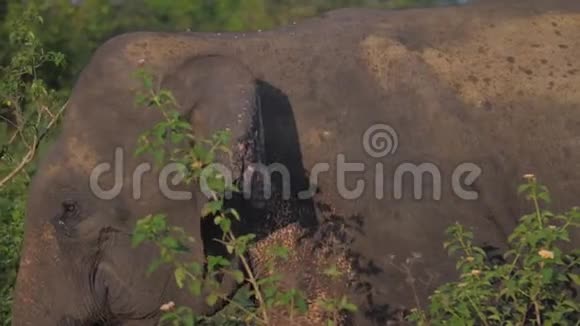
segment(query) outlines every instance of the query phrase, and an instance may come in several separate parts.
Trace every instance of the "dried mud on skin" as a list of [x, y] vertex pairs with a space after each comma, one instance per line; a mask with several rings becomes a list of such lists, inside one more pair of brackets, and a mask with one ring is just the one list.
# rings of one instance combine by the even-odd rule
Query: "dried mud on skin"
[[[289, 325], [312, 326], [325, 325], [330, 316], [325, 312], [319, 304], [320, 300], [341, 298], [347, 291], [349, 285], [353, 278], [352, 267], [345, 254], [332, 249], [328, 244], [317, 245], [313, 238], [303, 237], [306, 231], [296, 224], [291, 224], [271, 234], [265, 239], [258, 242], [250, 251], [250, 255], [255, 274], [262, 278], [273, 274], [268, 269], [268, 263], [273, 257], [270, 253], [272, 248], [279, 246], [286, 247], [289, 251], [288, 259], [275, 259], [274, 264], [274, 272], [282, 277], [280, 285], [282, 291], [293, 289], [298, 289], [305, 295], [308, 305], [308, 310], [305, 315], [295, 312], [291, 321], [289, 309], [274, 309], [269, 313], [271, 325]], [[336, 266], [342, 275], [335, 279], [323, 274], [330, 266]], [[343, 324], [347, 316], [340, 316], [339, 325]]]

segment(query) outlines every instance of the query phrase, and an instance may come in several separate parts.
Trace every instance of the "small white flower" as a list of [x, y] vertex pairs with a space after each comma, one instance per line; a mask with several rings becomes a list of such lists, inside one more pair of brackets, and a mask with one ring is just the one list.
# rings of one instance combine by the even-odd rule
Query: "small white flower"
[[554, 259], [554, 252], [549, 250], [541, 249], [542, 250], [538, 251], [538, 255], [544, 259]]
[[529, 180], [533, 180], [535, 179], [535, 175], [533, 174], [525, 174], [523, 177], [524, 179]]
[[165, 304], [161, 305], [160, 310], [166, 312], [171, 310], [175, 307], [175, 303], [172, 301], [169, 302]]

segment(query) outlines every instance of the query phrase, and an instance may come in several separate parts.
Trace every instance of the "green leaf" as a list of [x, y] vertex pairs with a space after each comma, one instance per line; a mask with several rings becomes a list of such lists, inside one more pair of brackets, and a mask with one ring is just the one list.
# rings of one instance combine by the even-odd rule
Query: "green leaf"
[[289, 249], [283, 246], [273, 246], [271, 250], [271, 254], [276, 257], [284, 260], [288, 260], [289, 256]]
[[236, 270], [234, 271], [232, 271], [232, 276], [233, 276], [237, 283], [241, 284], [244, 280], [244, 275], [242, 271]]
[[141, 232], [137, 232], [133, 234], [132, 239], [132, 247], [134, 248], [138, 246], [142, 243], [147, 239], [147, 235], [145, 233]]
[[217, 213], [222, 210], [224, 204], [223, 200], [214, 200], [216, 201], [211, 201], [205, 204], [202, 210], [202, 216], [206, 216], [213, 215]]
[[231, 208], [227, 210], [227, 214], [232, 215], [237, 221], [241, 221], [241, 218], [239, 214], [236, 209]]
[[146, 273], [148, 276], [150, 275], [156, 270], [164, 263], [162, 259], [156, 259], [150, 264], [146, 272]]
[[206, 303], [210, 306], [214, 306], [217, 302], [218, 298], [217, 294], [213, 294], [212, 292], [206, 299]]
[[208, 265], [207, 269], [210, 271], [215, 271], [217, 266], [217, 268], [223, 267], [226, 267], [230, 265], [230, 262], [225, 258], [221, 256], [208, 256], [207, 265]]
[[226, 234], [231, 231], [231, 220], [230, 220], [226, 218], [222, 218], [219, 224], [220, 228], [224, 234]]
[[543, 200], [545, 203], [549, 203], [551, 202], [551, 198], [548, 192], [542, 192], [537, 195], [539, 199]]
[[347, 311], [350, 312], [356, 312], [358, 310], [357, 306], [351, 303], [346, 303], [342, 305], [342, 309]]
[[196, 279], [197, 280], [194, 280], [189, 283], [189, 287], [188, 287], [191, 294], [195, 296], [199, 296], [201, 295], [202, 287], [202, 282]]
[[184, 286], [184, 282], [186, 278], [187, 275], [185, 270], [181, 267], [178, 267], [174, 272], [175, 279], [177, 284], [179, 288], [183, 288]]
[[186, 252], [189, 250], [188, 249], [182, 242], [175, 238], [170, 236], [163, 238], [160, 243], [162, 246], [170, 250], [178, 252]]
[[308, 310], [308, 305], [303, 295], [299, 295], [296, 299], [295, 297], [295, 305], [299, 312], [302, 313], [306, 313]]
[[576, 286], [580, 286], [580, 275], [572, 273], [567, 273], [568, 276]]
[[544, 268], [546, 269], [543, 269], [541, 273], [542, 273], [542, 280], [544, 283], [548, 283], [552, 280], [553, 274], [554, 273], [553, 269], [549, 268]]
[[324, 270], [323, 274], [332, 278], [336, 278], [342, 276], [343, 274], [338, 268], [336, 265], [333, 265], [328, 268]]
[[517, 193], [519, 194], [528, 193], [533, 186], [532, 184], [526, 183], [528, 184], [523, 184], [519, 186], [518, 185]]

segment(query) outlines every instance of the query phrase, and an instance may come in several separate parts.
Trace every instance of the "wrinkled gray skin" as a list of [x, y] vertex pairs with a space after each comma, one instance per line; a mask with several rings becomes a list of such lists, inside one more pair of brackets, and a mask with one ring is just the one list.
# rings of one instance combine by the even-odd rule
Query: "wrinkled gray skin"
[[[147, 278], [144, 273], [158, 253], [151, 245], [132, 249], [130, 235], [138, 218], [151, 214], [166, 213], [171, 224], [183, 227], [197, 242], [184, 259], [201, 260], [204, 254], [199, 215], [206, 198], [196, 187], [192, 189], [194, 194], [191, 200], [171, 201], [161, 193], [159, 185], [159, 169], [144, 174], [140, 188], [141, 198], [134, 200], [133, 173], [139, 163], [150, 162], [134, 155], [138, 136], [160, 119], [158, 110], [132, 107], [136, 92], [112, 83], [103, 83], [102, 75], [111, 61], [98, 59], [99, 54], [82, 74], [73, 93], [61, 136], [41, 164], [47, 172], [38, 175], [31, 186], [30, 195], [42, 201], [32, 200], [28, 210], [27, 232], [35, 233], [27, 243], [22, 264], [20, 284], [34, 282], [34, 295], [21, 297], [23, 305], [28, 299], [37, 302], [26, 306], [16, 305], [14, 325], [74, 325], [113, 324], [135, 320], [140, 325], [153, 324], [163, 303], [170, 301], [195, 307], [199, 313], [211, 313], [212, 309], [193, 299], [184, 291], [177, 290], [170, 269], [164, 268]], [[258, 138], [253, 125], [256, 114], [255, 83], [249, 71], [236, 61], [219, 56], [205, 56], [186, 61], [161, 78], [160, 89], [171, 89], [179, 104], [183, 118], [192, 123], [195, 135], [204, 138], [210, 137], [207, 131], [231, 129], [235, 145], [234, 154], [236, 164], [230, 167], [238, 178], [243, 166], [259, 156]], [[123, 185], [122, 192], [110, 200], [94, 194], [89, 184], [91, 172], [101, 162], [115, 163], [113, 155], [117, 148], [123, 148], [123, 170], [118, 183]], [[100, 176], [99, 184], [102, 189], [111, 190], [115, 182], [112, 170]], [[171, 191], [188, 190], [182, 186], [178, 188], [171, 186], [173, 174], [167, 180]], [[26, 315], [37, 314], [33, 317], [20, 318], [20, 308], [27, 310]], [[130, 69], [124, 71], [130, 78]], [[124, 110], [111, 109], [113, 105]]]
[[[136, 33], [116, 37], [101, 47], [81, 75], [70, 100], [62, 132], [56, 144], [45, 157], [31, 187], [24, 246], [14, 305], [14, 325], [102, 325], [117, 320], [119, 325], [153, 325], [160, 305], [169, 300], [188, 305], [205, 314], [212, 310], [178, 292], [167, 268], [146, 279], [143, 273], [156, 252], [150, 246], [131, 250], [128, 236], [139, 216], [165, 211], [176, 224], [184, 226], [197, 240], [203, 237], [198, 212], [205, 199], [199, 194], [187, 202], [168, 201], [160, 195], [153, 174], [143, 180], [143, 200], [132, 200], [131, 186], [125, 186], [121, 196], [109, 201], [98, 200], [87, 191], [90, 171], [99, 162], [112, 160], [115, 147], [124, 147], [126, 184], [139, 161], [131, 155], [137, 136], [160, 118], [156, 113], [132, 107], [136, 82], [130, 77], [142, 59], [153, 68], [165, 87], [174, 91], [195, 132], [204, 135], [224, 127], [231, 127], [236, 140], [247, 144], [248, 154], [237, 153], [236, 176], [248, 162], [299, 162], [309, 171], [317, 162], [329, 162], [331, 171], [319, 174], [317, 195], [307, 205], [316, 204], [316, 216], [300, 210], [309, 222], [343, 217], [349, 225], [357, 224], [349, 246], [357, 275], [370, 291], [353, 293], [361, 312], [352, 318], [355, 325], [381, 325], [400, 307], [414, 307], [414, 296], [399, 269], [388, 263], [391, 256], [398, 265], [415, 254], [423, 257], [413, 276], [430, 282], [417, 284], [417, 294], [422, 303], [437, 284], [454, 279], [454, 264], [442, 248], [445, 228], [456, 220], [474, 229], [479, 244], [505, 249], [506, 237], [529, 205], [515, 195], [524, 173], [534, 173], [552, 190], [554, 212], [577, 205], [580, 186], [580, 64], [580, 3], [571, 0], [539, 1], [483, 1], [465, 7], [398, 11], [340, 10], [292, 27], [269, 32], [244, 34]], [[412, 178], [404, 178], [404, 199], [393, 199], [393, 171], [404, 162], [437, 164], [441, 171], [441, 200], [431, 200], [433, 183], [428, 176], [423, 181], [424, 199], [412, 198]], [[369, 127], [378, 122], [391, 125], [398, 133], [399, 145], [396, 153], [376, 159], [366, 154], [361, 144], [362, 135]], [[363, 177], [367, 188], [357, 200], [345, 199], [337, 185], [337, 156], [341, 152], [348, 162], [362, 162], [368, 167], [365, 173], [348, 173], [346, 179], [349, 190]], [[477, 200], [464, 200], [454, 195], [451, 184], [454, 168], [465, 161], [480, 165], [484, 173], [465, 189], [477, 191]], [[380, 162], [384, 164], [385, 194], [381, 200], [374, 196], [374, 167]], [[201, 259], [205, 248], [201, 245], [192, 247], [192, 258]], [[112, 186], [111, 177], [102, 179], [103, 185]], [[259, 85], [266, 85], [270, 92], [259, 92]], [[578, 236], [573, 234], [572, 245], [578, 246]], [[262, 127], [252, 122], [263, 120]]]

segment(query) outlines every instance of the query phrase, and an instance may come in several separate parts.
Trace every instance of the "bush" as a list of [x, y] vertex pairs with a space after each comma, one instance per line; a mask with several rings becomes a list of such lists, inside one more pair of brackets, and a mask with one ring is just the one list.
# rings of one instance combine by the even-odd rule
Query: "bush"
[[11, 58], [5, 66], [0, 66], [0, 145], [0, 159], [2, 163], [0, 167], [0, 320], [3, 325], [9, 325], [13, 286], [16, 278], [23, 233], [23, 223], [26, 198], [25, 193], [34, 169], [35, 158], [46, 142], [51, 131], [56, 125], [63, 110], [58, 93], [47, 88], [38, 70], [50, 65], [59, 67], [63, 62], [62, 54], [45, 50], [33, 30], [43, 21], [32, 7], [20, 12], [19, 18], [7, 22], [10, 32], [9, 39], [12, 50]]
[[19, 254], [22, 241], [24, 211], [25, 199], [22, 195], [25, 191], [27, 183], [25, 178], [19, 178], [0, 192], [0, 317], [1, 325], [10, 325], [10, 312], [12, 300], [12, 290], [16, 277], [19, 260]]
[[450, 240], [443, 245], [452, 254], [459, 254], [457, 269], [460, 273], [460, 281], [445, 284], [437, 289], [430, 299], [427, 311], [415, 309], [409, 319], [421, 325], [571, 325], [580, 320], [580, 306], [576, 299], [576, 293], [574, 286], [580, 285], [578, 270], [580, 266], [579, 250], [565, 250], [561, 245], [569, 240], [570, 229], [580, 226], [580, 208], [576, 207], [562, 214], [555, 214], [541, 207], [550, 202], [550, 196], [546, 187], [539, 184], [534, 175], [526, 175], [527, 182], [518, 189], [533, 205], [533, 212], [522, 217], [514, 231], [508, 238], [509, 250], [503, 254], [503, 263], [492, 264], [483, 249], [473, 245], [473, 234], [457, 223], [446, 230]]

